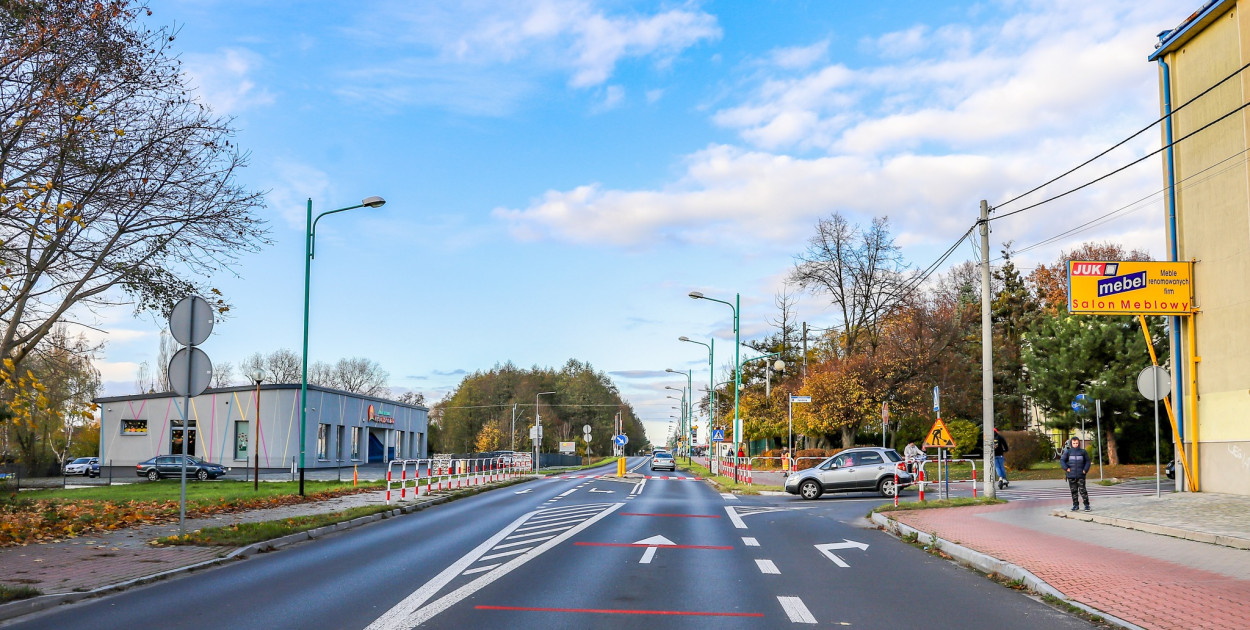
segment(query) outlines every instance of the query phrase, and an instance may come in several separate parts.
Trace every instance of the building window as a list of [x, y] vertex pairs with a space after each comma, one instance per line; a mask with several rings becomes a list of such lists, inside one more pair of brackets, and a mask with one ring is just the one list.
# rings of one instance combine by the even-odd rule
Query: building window
[[353, 428], [351, 432], [351, 460], [360, 460], [360, 437], [364, 429]]
[[249, 435], [249, 421], [237, 421], [235, 435], [235, 452], [234, 459], [246, 461], [248, 457]]
[[147, 435], [147, 419], [123, 419], [121, 422], [121, 435]]
[[318, 424], [318, 437], [317, 458], [323, 460], [328, 459], [330, 431], [330, 425], [326, 424]]

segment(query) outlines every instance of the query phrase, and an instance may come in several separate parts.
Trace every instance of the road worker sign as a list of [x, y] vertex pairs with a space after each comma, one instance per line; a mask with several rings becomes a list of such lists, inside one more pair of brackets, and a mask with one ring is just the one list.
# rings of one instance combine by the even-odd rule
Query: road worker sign
[[926, 436], [923, 446], [927, 448], [951, 448], [955, 447], [955, 443], [951, 434], [942, 419], [938, 418]]
[[1068, 262], [1068, 300], [1069, 312], [1074, 314], [1129, 315], [1186, 315], [1193, 311], [1192, 262], [1085, 261]]

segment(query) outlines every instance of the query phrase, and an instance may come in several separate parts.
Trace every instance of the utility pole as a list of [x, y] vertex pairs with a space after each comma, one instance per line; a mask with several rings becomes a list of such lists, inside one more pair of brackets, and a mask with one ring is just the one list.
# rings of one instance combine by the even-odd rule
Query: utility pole
[[994, 426], [992, 352], [991, 289], [991, 277], [989, 259], [989, 207], [987, 201], [981, 200], [980, 207], [981, 274], [982, 280], [981, 289], [982, 359], [983, 433], [984, 496], [991, 498], [996, 498], [996, 481], [993, 477], [994, 472], [993, 459], [993, 430]]
[[807, 324], [804, 320], [802, 323], [802, 337], [803, 359], [802, 375], [803, 379], [806, 379], [807, 373], [807, 365], [808, 345], [807, 347], [808, 337]]
[[510, 450], [515, 453], [515, 427], [517, 407], [517, 403], [514, 404], [512, 411], [511, 434], [511, 443]]

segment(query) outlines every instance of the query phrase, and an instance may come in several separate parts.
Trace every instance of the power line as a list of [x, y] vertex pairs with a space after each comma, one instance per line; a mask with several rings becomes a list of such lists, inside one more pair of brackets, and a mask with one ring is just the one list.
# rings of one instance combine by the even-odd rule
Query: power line
[[1247, 102], [1188, 134], [1172, 142], [1125, 165], [1072, 189], [1028, 206], [990, 218], [988, 221], [993, 221], [1011, 216], [1040, 206], [1079, 191], [1134, 166], [1199, 133], [1243, 110], [1250, 106], [1250, 102]]
[[1067, 171], [1019, 195], [994, 206], [996, 208], [1012, 203], [1041, 189], [1067, 176], [1129, 142], [1161, 122], [1170, 116], [1175, 114], [1205, 95], [1236, 76], [1250, 67], [1250, 63], [1247, 63], [1234, 72], [1207, 88], [1202, 92], [1172, 110], [1168, 115], [1162, 116], [1128, 137]]

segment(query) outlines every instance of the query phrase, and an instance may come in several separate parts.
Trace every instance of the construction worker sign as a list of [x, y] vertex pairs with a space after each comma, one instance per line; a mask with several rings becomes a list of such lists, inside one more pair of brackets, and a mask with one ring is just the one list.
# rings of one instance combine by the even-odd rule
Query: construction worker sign
[[955, 443], [951, 434], [942, 419], [938, 418], [926, 436], [923, 445], [926, 448], [951, 448], [955, 447]]

